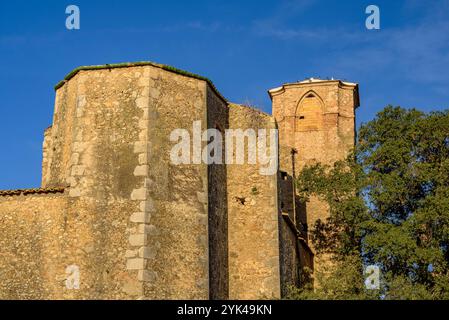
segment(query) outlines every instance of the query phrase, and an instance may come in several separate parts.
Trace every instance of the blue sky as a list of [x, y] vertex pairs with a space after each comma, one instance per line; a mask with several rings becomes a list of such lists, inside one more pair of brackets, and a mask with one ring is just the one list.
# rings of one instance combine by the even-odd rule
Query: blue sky
[[[51, 124], [54, 100], [53, 86], [76, 66], [146, 60], [167, 64], [209, 77], [230, 101], [250, 103], [270, 113], [271, 105], [266, 91], [283, 83], [301, 80], [307, 77], [332, 77], [360, 83], [361, 105], [357, 113], [358, 124], [368, 121], [387, 104], [415, 107], [426, 111], [447, 109], [449, 104], [449, 0], [368, 1], [304, 0], [265, 1], [261, 0], [191, 1], [50, 1], [12, 1], [0, 0], [0, 137], [0, 189], [39, 187], [41, 174], [41, 150], [43, 130]], [[78, 5], [81, 11], [81, 30], [71, 32], [65, 28], [65, 8], [71, 4]], [[370, 3], [379, 6], [381, 13], [381, 30], [367, 30], [365, 26], [365, 9]]]

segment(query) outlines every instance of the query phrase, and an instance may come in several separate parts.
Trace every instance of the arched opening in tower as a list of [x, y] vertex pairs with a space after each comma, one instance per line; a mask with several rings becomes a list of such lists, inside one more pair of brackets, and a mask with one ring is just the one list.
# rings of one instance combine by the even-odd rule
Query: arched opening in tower
[[318, 130], [323, 127], [323, 111], [324, 107], [322, 101], [316, 93], [312, 91], [306, 93], [300, 101], [296, 110], [295, 117], [295, 132], [307, 131], [311, 131]]

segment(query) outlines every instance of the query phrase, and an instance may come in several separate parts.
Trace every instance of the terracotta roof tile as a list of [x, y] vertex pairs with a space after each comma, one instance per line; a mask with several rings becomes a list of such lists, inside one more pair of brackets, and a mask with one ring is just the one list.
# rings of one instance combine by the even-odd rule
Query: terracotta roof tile
[[41, 188], [27, 189], [7, 190], [0, 190], [0, 197], [9, 196], [18, 196], [22, 195], [39, 194], [64, 193], [63, 192], [65, 191], [65, 187], [52, 187], [48, 188]]

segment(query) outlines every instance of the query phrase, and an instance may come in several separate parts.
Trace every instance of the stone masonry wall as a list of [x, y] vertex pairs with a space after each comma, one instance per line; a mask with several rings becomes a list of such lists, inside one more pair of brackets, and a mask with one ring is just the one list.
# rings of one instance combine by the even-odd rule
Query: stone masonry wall
[[[242, 165], [228, 164], [227, 173], [228, 207], [229, 285], [230, 299], [253, 299], [280, 298], [279, 238], [278, 219], [277, 175], [267, 176], [259, 174], [259, 165], [247, 164]], [[229, 127], [242, 129], [275, 128], [272, 118], [254, 109], [238, 105], [231, 105], [229, 112]], [[247, 145], [244, 151], [247, 152]]]
[[0, 196], [0, 299], [58, 299], [63, 297], [65, 273], [64, 255], [63, 238], [67, 231], [67, 221], [68, 209], [67, 198], [62, 194], [48, 194], [44, 195], [10, 196]]
[[139, 138], [138, 124], [143, 112], [139, 106], [138, 99], [145, 94], [142, 83], [144, 69], [136, 68], [84, 71], [78, 73], [57, 90], [55, 121], [52, 131], [53, 143], [57, 131], [66, 132], [57, 137], [58, 141], [64, 141], [63, 151], [52, 158], [53, 163], [69, 158], [69, 162], [62, 161], [62, 167], [53, 166], [51, 176], [63, 180], [70, 185], [69, 194], [71, 209], [79, 220], [74, 221], [70, 226], [78, 225], [69, 234], [66, 240], [67, 245], [72, 247], [74, 264], [80, 265], [81, 271], [84, 275], [81, 287], [75, 294], [79, 297], [87, 297], [95, 299], [122, 298], [137, 298], [143, 296], [143, 283], [137, 279], [139, 270], [126, 258], [129, 250], [136, 240], [133, 236], [139, 227], [131, 220], [133, 213], [138, 212], [139, 203], [131, 198], [133, 190], [143, 184], [143, 178], [135, 175], [134, 171], [138, 164], [138, 157], [134, 153], [135, 143]]
[[49, 132], [46, 132], [44, 142], [46, 146], [45, 161], [43, 164], [47, 168], [43, 168], [42, 187], [59, 186], [65, 186], [67, 183], [67, 179], [70, 175], [70, 163], [72, 154], [71, 150], [76, 128], [73, 127], [73, 123], [76, 118], [77, 106], [85, 102], [81, 100], [76, 100], [78, 95], [76, 82], [77, 78], [70, 80], [71, 85], [66, 85], [56, 91], [53, 119], [53, 123]]
[[52, 150], [52, 144], [51, 137], [52, 127], [48, 127], [44, 132], [44, 140], [42, 146], [42, 151], [43, 155], [42, 162], [42, 174], [41, 185], [44, 186], [46, 185], [49, 179], [48, 175], [49, 163]]
[[280, 216], [279, 222], [280, 230], [280, 260], [281, 288], [281, 294], [283, 298], [290, 293], [290, 288], [294, 286], [298, 286], [300, 281], [299, 277], [300, 267], [301, 264], [298, 243], [298, 236], [294, 229], [287, 223], [288, 216]]
[[65, 236], [64, 244], [71, 248], [71, 263], [79, 265], [84, 276], [81, 288], [74, 293], [74, 297], [99, 299], [116, 298], [134, 299], [139, 298], [162, 299], [207, 299], [209, 295], [208, 218], [208, 181], [206, 164], [173, 166], [168, 157], [173, 143], [169, 141], [171, 130], [179, 128], [191, 129], [193, 121], [201, 120], [203, 128], [207, 128], [206, 109], [206, 82], [150, 66], [133, 67], [80, 71], [57, 90], [54, 122], [51, 132], [51, 139], [46, 139], [46, 144], [52, 144], [47, 155], [47, 171], [44, 185], [69, 184], [69, 204], [78, 225]]
[[208, 203], [209, 225], [209, 259], [210, 299], [227, 299], [229, 296], [229, 279], [228, 256], [228, 202], [227, 179], [227, 169], [224, 163], [225, 147], [225, 130], [229, 125], [229, 109], [227, 103], [221, 98], [208, 86], [207, 93], [207, 107], [208, 127], [219, 130], [222, 135], [222, 148], [221, 152], [222, 158], [222, 164], [212, 164], [208, 166]]
[[147, 150], [148, 172], [143, 190], [135, 191], [137, 198], [145, 201], [146, 223], [142, 240], [147, 244], [144, 253], [146, 261], [144, 283], [144, 297], [151, 299], [209, 299], [208, 212], [208, 184], [207, 167], [204, 163], [195, 164], [173, 165], [170, 160], [170, 150], [175, 144], [168, 139], [173, 129], [187, 129], [192, 137], [192, 126], [194, 121], [200, 121], [203, 129], [207, 129], [206, 98], [206, 82], [149, 66], [149, 100], [148, 119], [145, 125], [148, 129], [148, 146]]

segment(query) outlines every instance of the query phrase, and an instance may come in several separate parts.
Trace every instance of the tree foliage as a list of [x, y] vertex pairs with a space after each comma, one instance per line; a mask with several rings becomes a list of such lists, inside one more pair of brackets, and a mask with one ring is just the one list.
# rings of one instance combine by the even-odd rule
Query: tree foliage
[[[312, 240], [318, 254], [331, 254], [334, 262], [331, 271], [313, 276], [320, 281], [319, 287], [313, 289], [306, 284], [295, 292], [295, 298], [330, 299], [449, 299], [449, 111], [424, 113], [414, 109], [408, 110], [398, 107], [388, 106], [371, 121], [361, 126], [355, 151], [347, 160], [338, 162], [331, 166], [319, 164], [306, 167], [297, 179], [297, 187], [304, 201], [314, 194], [329, 203], [330, 215], [326, 221], [317, 220], [312, 232]], [[381, 271], [381, 290], [367, 290], [364, 285], [363, 267], [367, 265], [378, 265]]]

